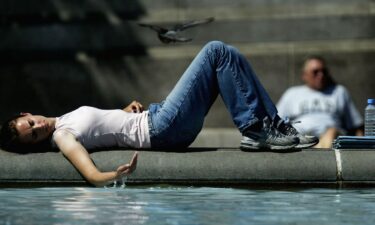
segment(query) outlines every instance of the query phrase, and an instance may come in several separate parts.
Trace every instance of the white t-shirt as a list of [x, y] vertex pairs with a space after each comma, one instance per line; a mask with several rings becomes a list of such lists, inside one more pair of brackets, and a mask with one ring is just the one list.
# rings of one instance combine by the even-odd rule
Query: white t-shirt
[[54, 134], [60, 130], [65, 130], [73, 134], [76, 138], [84, 147], [88, 149], [108, 147], [116, 147], [147, 148], [151, 147], [150, 140], [148, 122], [148, 110], [141, 113], [129, 113], [122, 110], [103, 110], [87, 106], [83, 106], [56, 119], [55, 129]]
[[286, 91], [278, 102], [277, 107], [279, 114], [282, 118], [288, 117], [292, 121], [301, 121], [301, 123], [292, 124], [296, 129], [303, 134], [309, 134], [319, 136], [323, 134], [329, 127], [334, 127], [340, 130], [344, 133], [348, 130], [356, 128], [362, 125], [363, 121], [361, 116], [355, 107], [346, 88], [341, 85], [335, 85], [328, 88], [323, 92], [312, 89], [305, 85], [292, 87]]

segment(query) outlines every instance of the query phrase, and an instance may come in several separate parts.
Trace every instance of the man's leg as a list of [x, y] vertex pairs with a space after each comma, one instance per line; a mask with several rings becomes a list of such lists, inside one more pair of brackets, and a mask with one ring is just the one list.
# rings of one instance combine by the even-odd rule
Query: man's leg
[[332, 128], [328, 128], [325, 133], [320, 136], [319, 142], [318, 144], [313, 147], [315, 148], [332, 148], [332, 142], [336, 139], [339, 134], [339, 130], [336, 128], [330, 127]]

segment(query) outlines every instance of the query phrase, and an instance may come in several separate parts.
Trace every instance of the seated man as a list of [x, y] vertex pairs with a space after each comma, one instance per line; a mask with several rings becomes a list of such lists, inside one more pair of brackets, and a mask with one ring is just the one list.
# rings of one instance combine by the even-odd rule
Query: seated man
[[279, 115], [283, 118], [288, 118], [292, 123], [295, 122], [294, 126], [300, 133], [305, 134], [314, 135], [320, 137], [319, 145], [314, 146], [320, 148], [330, 148], [334, 139], [339, 135], [363, 135], [363, 121], [361, 115], [355, 107], [348, 92], [344, 86], [335, 83], [328, 71], [324, 59], [314, 56], [305, 60], [302, 71], [302, 79], [305, 85], [298, 86], [289, 88], [282, 96], [277, 105]]

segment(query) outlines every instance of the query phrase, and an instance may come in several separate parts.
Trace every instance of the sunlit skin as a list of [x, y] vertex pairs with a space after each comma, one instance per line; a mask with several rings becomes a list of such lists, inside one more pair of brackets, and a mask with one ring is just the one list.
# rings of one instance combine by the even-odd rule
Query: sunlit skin
[[55, 125], [56, 119], [54, 118], [45, 117], [40, 115], [33, 115], [29, 113], [23, 113], [21, 117], [16, 120], [15, 126], [19, 134], [18, 139], [21, 143], [28, 144], [34, 144], [46, 139], [52, 134], [55, 129]]
[[302, 74], [302, 79], [308, 87], [309, 87], [315, 90], [321, 91], [325, 89], [328, 82], [328, 71], [326, 67], [322, 61], [318, 59], [311, 59], [306, 62], [303, 69]]

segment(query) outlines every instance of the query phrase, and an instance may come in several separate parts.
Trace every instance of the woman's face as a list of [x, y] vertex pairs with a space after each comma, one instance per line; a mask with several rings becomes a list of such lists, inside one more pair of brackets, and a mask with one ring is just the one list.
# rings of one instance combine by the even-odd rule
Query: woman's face
[[17, 118], [15, 122], [15, 128], [17, 129], [19, 136], [18, 134], [18, 139], [21, 143], [28, 144], [34, 144], [46, 139], [47, 138], [51, 135], [54, 130], [54, 124], [47, 118], [43, 116], [37, 115], [33, 115], [25, 112], [24, 116]]

